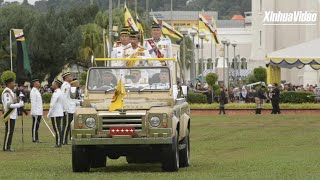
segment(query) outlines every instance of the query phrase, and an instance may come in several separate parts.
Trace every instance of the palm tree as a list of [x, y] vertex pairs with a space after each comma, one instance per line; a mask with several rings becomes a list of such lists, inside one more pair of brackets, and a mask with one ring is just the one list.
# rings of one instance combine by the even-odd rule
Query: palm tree
[[103, 41], [102, 28], [96, 24], [92, 23], [88, 24], [81, 26], [82, 36], [82, 42], [79, 50], [80, 60], [86, 64], [90, 61], [88, 61], [91, 57], [92, 56], [99, 57], [103, 57]]

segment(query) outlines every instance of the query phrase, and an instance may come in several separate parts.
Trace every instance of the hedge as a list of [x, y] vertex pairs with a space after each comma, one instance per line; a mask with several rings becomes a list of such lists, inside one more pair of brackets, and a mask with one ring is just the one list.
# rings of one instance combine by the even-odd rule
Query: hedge
[[52, 97], [52, 93], [44, 93], [42, 96], [43, 99], [43, 103], [50, 103], [51, 97]]
[[199, 93], [189, 92], [187, 97], [187, 101], [190, 103], [196, 103], [203, 104], [207, 103], [207, 96], [201, 93]]
[[[295, 104], [285, 103], [281, 103], [280, 106], [281, 109], [320, 109], [320, 104], [310, 103]], [[254, 103], [229, 103], [225, 105], [226, 110], [227, 109], [254, 109], [256, 108], [256, 104]], [[217, 103], [213, 103], [211, 104], [190, 104], [190, 108], [193, 109], [219, 109], [219, 104]], [[272, 107], [273, 106], [269, 103], [265, 103], [263, 106], [263, 109], [271, 109]]]
[[293, 103], [297, 104], [306, 103], [314, 103], [315, 101], [315, 97], [313, 93], [309, 92], [299, 92], [290, 91], [286, 92], [282, 92], [280, 95], [280, 102], [283, 103]]

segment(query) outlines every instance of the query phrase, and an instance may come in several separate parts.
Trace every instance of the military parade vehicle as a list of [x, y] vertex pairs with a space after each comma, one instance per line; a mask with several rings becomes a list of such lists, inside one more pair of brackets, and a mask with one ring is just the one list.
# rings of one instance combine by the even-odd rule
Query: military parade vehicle
[[[170, 68], [166, 66], [159, 66], [123, 67], [118, 67], [92, 67], [88, 70], [84, 97], [84, 101], [81, 107], [76, 110], [72, 127], [72, 167], [74, 172], [87, 172], [91, 168], [106, 167], [107, 158], [116, 159], [122, 156], [126, 157], [127, 163], [160, 163], [163, 171], [178, 171], [179, 168], [189, 166], [190, 162], [190, 108], [184, 97], [178, 97], [176, 68]], [[122, 98], [123, 106], [111, 112], [110, 107], [116, 98]], [[122, 84], [125, 89], [125, 96], [117, 96], [119, 94], [117, 86], [120, 79]]]

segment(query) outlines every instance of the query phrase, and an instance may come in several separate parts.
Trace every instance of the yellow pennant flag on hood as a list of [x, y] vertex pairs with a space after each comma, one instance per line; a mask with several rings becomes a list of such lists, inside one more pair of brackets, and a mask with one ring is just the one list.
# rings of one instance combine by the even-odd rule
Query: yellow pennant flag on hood
[[126, 94], [126, 90], [124, 84], [123, 84], [121, 79], [120, 79], [115, 89], [115, 92], [113, 97], [111, 101], [110, 107], [109, 108], [109, 112], [112, 112], [113, 111], [124, 107], [123, 99]]
[[125, 3], [124, 8], [125, 13], [124, 16], [125, 26], [129, 26], [130, 27], [135, 31], [139, 31], [139, 30], [135, 22], [134, 23], [134, 19], [133, 19], [129, 10], [126, 5]]

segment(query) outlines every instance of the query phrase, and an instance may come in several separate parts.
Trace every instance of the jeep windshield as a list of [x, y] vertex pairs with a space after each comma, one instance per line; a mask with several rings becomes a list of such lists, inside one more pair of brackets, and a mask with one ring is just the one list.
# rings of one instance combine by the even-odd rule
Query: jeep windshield
[[95, 68], [91, 68], [88, 73], [87, 87], [89, 91], [103, 91], [105, 92], [114, 91], [120, 79], [122, 79], [122, 82], [127, 90], [134, 91], [161, 91], [165, 90], [166, 91], [170, 89], [170, 72], [169, 68], [165, 67], [120, 67], [104, 68], [99, 67]]

